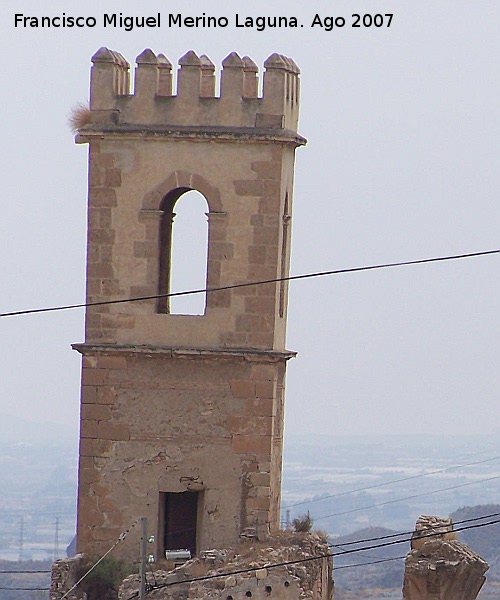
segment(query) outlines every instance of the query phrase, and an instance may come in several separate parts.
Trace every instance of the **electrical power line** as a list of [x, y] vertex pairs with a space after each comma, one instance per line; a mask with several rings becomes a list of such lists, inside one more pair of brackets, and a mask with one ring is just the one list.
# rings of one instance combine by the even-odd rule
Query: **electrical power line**
[[[412, 535], [416, 532], [412, 531], [407, 532], [403, 532], [385, 535], [383, 536], [378, 536], [371, 538], [366, 538], [359, 540], [348, 542], [343, 542], [340, 546], [348, 546], [357, 544], [362, 543], [384, 540], [408, 535]], [[490, 519], [494, 517], [500, 517], [500, 513], [492, 513], [484, 516], [457, 521], [453, 523], [453, 526], [462, 525], [467, 523], [471, 523], [479, 521], [486, 519]], [[439, 524], [437, 525], [429, 527], [432, 528], [440, 528], [443, 526]], [[330, 547], [336, 547], [336, 544], [329, 544]], [[459, 531], [463, 529], [456, 529], [453, 531]], [[423, 534], [422, 537], [426, 537]]]
[[379, 507], [407, 500], [430, 495], [430, 494], [439, 493], [473, 485], [490, 481], [500, 479], [500, 475], [496, 476], [474, 481], [436, 490], [404, 497], [375, 504], [368, 506], [352, 509], [338, 513], [316, 517], [313, 519], [319, 520], [352, 513]]
[[50, 588], [31, 588], [11, 587], [0, 587], [0, 590], [19, 591], [50, 591]]
[[18, 316], [46, 312], [52, 312], [73, 309], [133, 302], [190, 295], [201, 293], [208, 293], [253, 286], [327, 276], [396, 267], [446, 261], [490, 255], [500, 253], [500, 249], [430, 258], [396, 262], [333, 270], [316, 272], [292, 276], [236, 284], [211, 288], [206, 288], [177, 292], [111, 300], [59, 306], [31, 309], [0, 313], [0, 317]]
[[433, 471], [417, 475], [410, 476], [390, 481], [363, 487], [348, 491], [342, 492], [302, 501], [284, 506], [285, 509], [291, 508], [305, 504], [309, 505], [309, 504], [329, 499], [366, 491], [377, 488], [384, 487], [394, 484], [408, 481], [434, 475], [484, 463], [499, 460], [500, 456], [499, 456], [465, 464]]
[[23, 571], [17, 570], [0, 570], [0, 574], [44, 574], [51, 573], [51, 570], [21, 570]]
[[376, 564], [394, 561], [398, 560], [402, 560], [406, 558], [406, 556], [398, 556], [400, 557], [385, 558], [368, 562], [346, 565], [335, 566], [335, 572], [341, 569], [345, 569], [363, 566], [375, 565]]

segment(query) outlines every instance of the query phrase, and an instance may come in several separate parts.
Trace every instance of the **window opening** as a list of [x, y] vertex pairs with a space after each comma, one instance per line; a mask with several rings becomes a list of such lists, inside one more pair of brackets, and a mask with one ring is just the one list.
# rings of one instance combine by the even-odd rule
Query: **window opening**
[[[206, 288], [207, 274], [208, 236], [207, 203], [203, 195], [196, 191], [188, 188], [179, 188], [166, 195], [160, 207], [163, 213], [160, 226], [159, 294], [172, 293]], [[158, 299], [157, 312], [161, 313], [203, 315], [206, 307], [206, 292], [190, 295]]]

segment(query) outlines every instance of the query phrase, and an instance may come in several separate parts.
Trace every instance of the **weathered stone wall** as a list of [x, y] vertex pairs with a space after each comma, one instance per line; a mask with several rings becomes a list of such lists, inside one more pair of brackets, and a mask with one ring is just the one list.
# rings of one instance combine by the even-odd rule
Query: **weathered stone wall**
[[406, 558], [403, 594], [403, 600], [475, 600], [485, 581], [484, 573], [488, 570], [488, 564], [464, 544], [454, 539], [452, 519], [426, 516], [421, 516], [418, 521], [411, 543], [412, 549]]
[[[272, 465], [273, 453], [281, 453], [282, 433], [281, 429], [284, 367], [280, 358], [270, 364], [268, 356], [228, 355], [162, 352], [157, 348], [148, 351], [110, 349], [88, 349], [84, 361], [80, 458], [80, 488], [78, 512], [78, 549], [97, 554], [105, 550], [138, 515], [147, 516], [151, 534], [158, 535], [158, 500], [160, 492], [203, 491], [203, 511], [199, 524], [199, 548], [226, 547], [236, 544], [240, 532], [249, 528], [261, 539], [277, 529], [281, 469]], [[136, 556], [139, 541], [133, 541], [118, 551]], [[131, 532], [132, 541], [138, 536], [138, 532]]]
[[[294, 143], [291, 148], [284, 140], [263, 137], [259, 139], [234, 133], [219, 137], [200, 132], [172, 134], [146, 130], [140, 133], [129, 134], [127, 130], [117, 126], [107, 131], [89, 128], [80, 133], [80, 140], [90, 141], [88, 241], [87, 264], [87, 302], [101, 302], [121, 298], [152, 296], [160, 293], [159, 278], [161, 202], [170, 192], [181, 188], [200, 191], [207, 201], [209, 234], [207, 274], [207, 287], [216, 288], [254, 281], [274, 279], [288, 275], [290, 227], [283, 224], [290, 218], [292, 207], [293, 166]], [[86, 341], [125, 344], [151, 344], [196, 348], [231, 347], [285, 350], [287, 285], [274, 284], [244, 287], [208, 293], [204, 316], [158, 314], [155, 299], [132, 303], [88, 307], [86, 318]], [[280, 313], [280, 299], [286, 309]]]
[[[285, 362], [295, 354], [285, 349], [287, 289], [286, 282], [208, 292], [204, 315], [178, 315], [159, 308], [159, 300], [93, 305], [86, 310], [86, 343], [73, 345], [83, 354], [77, 544], [79, 552], [100, 555], [140, 516], [148, 517], [149, 532], [157, 538], [156, 557], [162, 554], [163, 540], [160, 494], [191, 490], [200, 493], [196, 549], [235, 546], [241, 534], [265, 539], [279, 524]], [[87, 302], [104, 303], [121, 298], [152, 296], [168, 291], [162, 287], [162, 262], [170, 251], [162, 236], [174, 203], [186, 190], [198, 190], [208, 202], [208, 236], [207, 287], [215, 288], [288, 276], [295, 148], [306, 141], [297, 134], [299, 70], [288, 58], [273, 54], [265, 63], [264, 96], [257, 99], [257, 69], [250, 59], [231, 54], [223, 62], [220, 99], [215, 97], [213, 63], [190, 52], [180, 60], [177, 95], [172, 95], [170, 62], [148, 50], [137, 57], [134, 94], [130, 94], [130, 65], [116, 52], [101, 48], [93, 58], [90, 101], [91, 122], [79, 131], [77, 141], [90, 144], [87, 279]], [[133, 529], [129, 543], [116, 549], [126, 558], [137, 560], [138, 532]]]

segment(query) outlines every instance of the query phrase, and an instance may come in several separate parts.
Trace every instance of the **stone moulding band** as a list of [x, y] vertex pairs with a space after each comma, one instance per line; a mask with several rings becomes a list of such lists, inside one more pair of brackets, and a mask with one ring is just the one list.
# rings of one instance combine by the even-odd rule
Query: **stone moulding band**
[[192, 127], [174, 126], [176, 127], [157, 125], [151, 126], [139, 125], [119, 125], [105, 127], [94, 125], [90, 125], [80, 130], [76, 137], [76, 143], [87, 143], [94, 139], [110, 138], [123, 136], [150, 139], [160, 139], [164, 138], [177, 139], [188, 139], [192, 141], [213, 141], [232, 142], [251, 141], [268, 143], [273, 142], [288, 143], [297, 146], [302, 146], [306, 144], [307, 140], [295, 132], [285, 129], [276, 129], [241, 127]]
[[72, 348], [83, 355], [96, 355], [94, 354], [107, 355], [118, 354], [131, 356], [138, 355], [154, 357], [177, 358], [184, 358], [231, 359], [237, 358], [243, 360], [254, 362], [277, 362], [294, 358], [297, 354], [297, 352], [287, 350], [283, 351], [248, 349], [200, 349], [172, 347], [166, 347], [146, 345], [119, 345], [78, 343], [72, 344]]

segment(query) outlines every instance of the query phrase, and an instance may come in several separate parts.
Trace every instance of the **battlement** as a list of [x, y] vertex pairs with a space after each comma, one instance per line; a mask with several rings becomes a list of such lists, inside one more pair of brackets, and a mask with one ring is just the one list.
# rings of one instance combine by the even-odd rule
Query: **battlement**
[[215, 64], [205, 55], [198, 57], [194, 51], [189, 51], [179, 59], [176, 95], [173, 89], [173, 65], [163, 54], [156, 55], [152, 50], [146, 49], [137, 57], [134, 78], [134, 94], [130, 90], [130, 65], [120, 53], [101, 47], [92, 58], [90, 97], [90, 106], [93, 125], [144, 125], [273, 129], [297, 130], [299, 103], [300, 70], [292, 59], [276, 53], [268, 57], [264, 64], [262, 97], [258, 97], [259, 79], [259, 68], [248, 56], [241, 58], [235, 51], [223, 59], [220, 81], [220, 97], [216, 96], [216, 85]]

